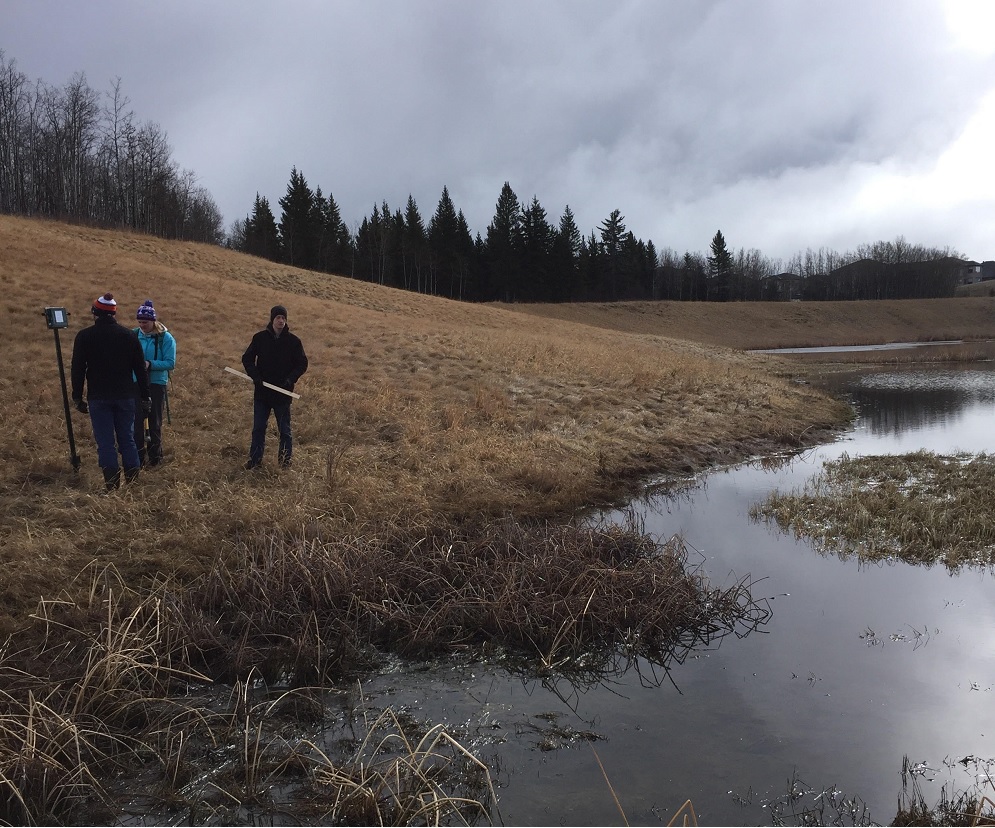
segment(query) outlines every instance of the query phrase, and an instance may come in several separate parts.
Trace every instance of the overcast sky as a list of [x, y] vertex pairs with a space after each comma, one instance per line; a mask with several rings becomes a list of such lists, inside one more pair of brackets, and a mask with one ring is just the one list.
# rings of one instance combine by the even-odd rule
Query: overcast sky
[[105, 93], [117, 77], [139, 122], [156, 122], [166, 131], [179, 167], [193, 171], [224, 213], [225, 227], [250, 213], [256, 192], [268, 198], [276, 216], [294, 166], [313, 188], [334, 196], [352, 230], [381, 201], [401, 210], [412, 195], [427, 225], [445, 185], [474, 233], [485, 235], [502, 185], [507, 180], [524, 206], [536, 196], [554, 225], [568, 204], [586, 236], [617, 208], [634, 235], [661, 248], [706, 253], [717, 229], [732, 250], [757, 248], [769, 257], [786, 259], [809, 248], [847, 252], [864, 243], [896, 239], [953, 250], [976, 261], [995, 258], [995, 4], [986, 0], [564, 0], [358, 0], [214, 0], [1, 0], [0, 47], [27, 77], [60, 87], [81, 71], [92, 88]]

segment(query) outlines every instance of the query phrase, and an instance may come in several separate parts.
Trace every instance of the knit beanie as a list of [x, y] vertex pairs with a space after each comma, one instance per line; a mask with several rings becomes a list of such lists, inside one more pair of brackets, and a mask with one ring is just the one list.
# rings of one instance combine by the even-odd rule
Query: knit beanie
[[140, 321], [146, 320], [151, 321], [156, 321], [157, 316], [151, 299], [147, 299], [138, 309], [136, 318]]
[[94, 301], [90, 311], [96, 316], [105, 315], [112, 315], [116, 313], [117, 303], [112, 293], [108, 291]]
[[281, 315], [287, 320], [287, 308], [281, 305], [278, 305], [271, 308], [270, 315], [270, 321], [271, 323], [276, 316]]

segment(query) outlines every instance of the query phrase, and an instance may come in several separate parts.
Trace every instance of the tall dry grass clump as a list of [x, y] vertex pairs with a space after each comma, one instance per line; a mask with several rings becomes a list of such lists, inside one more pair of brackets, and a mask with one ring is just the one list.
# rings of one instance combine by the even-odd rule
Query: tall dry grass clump
[[[126, 806], [145, 814], [182, 811], [191, 822], [227, 820], [240, 809], [276, 810], [343, 824], [409, 824], [490, 820], [497, 802], [487, 768], [446, 728], [402, 721], [392, 710], [363, 716], [364, 737], [333, 752], [329, 745], [336, 718], [321, 689], [378, 664], [386, 654], [409, 656], [468, 651], [555, 678], [613, 674], [618, 656], [665, 665], [730, 633], [744, 634], [766, 622], [769, 612], [751, 598], [747, 583], [716, 590], [687, 561], [687, 551], [677, 538], [660, 545], [634, 527], [569, 525], [527, 528], [507, 520], [485, 532], [440, 532], [416, 540], [394, 533], [308, 539], [292, 544], [246, 542], [205, 576], [180, 589], [161, 581], [145, 590], [130, 589], [115, 570], [91, 568], [84, 586], [39, 604], [35, 644], [15, 651], [10, 640], [0, 662], [0, 819], [19, 824], [63, 824], [118, 818]], [[226, 698], [208, 687], [218, 679], [231, 689]]]
[[[143, 594], [125, 587], [116, 573], [91, 571], [87, 599], [43, 602], [35, 621], [43, 633], [32, 647], [14, 651], [10, 640], [0, 656], [0, 820], [5, 824], [112, 824], [128, 813], [158, 822], [181, 815], [189, 824], [230, 822], [251, 807], [261, 813], [294, 813], [319, 823], [405, 825], [431, 818], [448, 822], [486, 819], [496, 803], [488, 771], [445, 727], [400, 720], [393, 712], [356, 709], [343, 719], [326, 691], [308, 686], [271, 693], [254, 667], [232, 684], [227, 696], [210, 688], [212, 678], [188, 665], [196, 646], [185, 637], [190, 624], [179, 615], [183, 603], [163, 585]], [[352, 740], [329, 736], [340, 731], [351, 735]]]
[[710, 588], [703, 574], [688, 564], [688, 550], [677, 537], [661, 544], [631, 527], [568, 525], [528, 527], [506, 519], [469, 532], [450, 529], [411, 537], [405, 530], [283, 542], [259, 538], [241, 545], [230, 559], [177, 596], [177, 613], [197, 668], [227, 679], [256, 668], [267, 681], [318, 682], [377, 663], [379, 653], [390, 652], [407, 657], [424, 657], [464, 650], [521, 657], [538, 669], [563, 673], [593, 670], [619, 652], [660, 662], [738, 630], [747, 631], [767, 621], [766, 609], [754, 603], [746, 583], [722, 590]]
[[813, 538], [819, 548], [845, 559], [854, 556], [869, 562], [899, 558], [910, 563], [929, 565], [940, 563], [954, 571], [965, 566], [990, 567], [995, 561], [995, 457], [985, 453], [944, 456], [925, 450], [902, 455], [846, 456], [830, 462], [798, 492], [773, 492], [764, 502], [751, 507], [751, 517], [766, 520], [799, 537]]

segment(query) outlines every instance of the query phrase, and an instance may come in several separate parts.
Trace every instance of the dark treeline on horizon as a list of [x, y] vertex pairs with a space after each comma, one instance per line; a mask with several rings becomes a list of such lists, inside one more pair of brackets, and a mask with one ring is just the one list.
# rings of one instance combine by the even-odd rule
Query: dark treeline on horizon
[[771, 259], [755, 249], [730, 250], [720, 230], [712, 238], [709, 255], [658, 247], [628, 231], [621, 210], [613, 210], [596, 229], [582, 233], [568, 204], [555, 222], [535, 197], [523, 204], [506, 181], [498, 195], [494, 216], [483, 235], [473, 233], [444, 186], [435, 211], [425, 219], [412, 195], [402, 209], [383, 201], [350, 232], [332, 195], [310, 187], [301, 171], [293, 168], [276, 216], [267, 198], [257, 193], [251, 212], [224, 232], [223, 219], [211, 195], [172, 159], [165, 132], [155, 123], [138, 123], [118, 80], [104, 96], [91, 89], [80, 72], [62, 88], [31, 82], [0, 49], [0, 212], [135, 230], [166, 238], [213, 243], [296, 267], [464, 301], [559, 302], [653, 300], [700, 301], [756, 301], [927, 298], [953, 296], [965, 267], [957, 253], [910, 244], [901, 237], [841, 254], [823, 249], [800, 253], [787, 262]]
[[756, 301], [930, 298], [953, 296], [964, 274], [964, 261], [952, 252], [909, 244], [904, 238], [863, 246], [846, 255], [824, 250], [799, 254], [786, 264], [766, 257], [758, 250], [730, 251], [720, 230], [712, 238], [709, 255], [656, 248], [653, 242], [636, 238], [616, 209], [593, 232], [581, 234], [568, 204], [555, 225], [535, 196], [525, 205], [505, 181], [485, 236], [472, 235], [462, 211], [456, 208], [445, 185], [434, 213], [426, 221], [411, 194], [402, 210], [382, 201], [351, 234], [332, 195], [310, 187], [303, 173], [293, 167], [285, 195], [279, 201], [279, 219], [265, 196], [257, 194], [250, 214], [234, 223], [226, 243], [234, 249], [305, 269], [342, 275], [365, 281], [464, 301], [557, 302], [658, 300], [695, 301]]

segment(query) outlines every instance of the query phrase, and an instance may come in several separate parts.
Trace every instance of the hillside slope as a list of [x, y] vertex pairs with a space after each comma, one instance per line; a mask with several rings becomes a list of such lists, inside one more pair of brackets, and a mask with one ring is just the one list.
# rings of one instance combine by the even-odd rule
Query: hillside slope
[[[128, 582], [165, 575], [194, 578], [238, 538], [261, 535], [317, 536], [330, 532], [364, 532], [387, 520], [412, 530], [515, 514], [521, 517], [559, 517], [624, 495], [649, 473], [683, 474], [770, 448], [796, 446], [847, 418], [845, 406], [779, 375], [786, 363], [686, 341], [596, 327], [490, 306], [474, 306], [290, 268], [214, 247], [13, 217], [0, 217], [0, 276], [3, 280], [0, 377], [5, 426], [0, 442], [0, 550], [3, 561], [0, 594], [9, 624], [33, 610], [39, 598], [70, 588], [84, 566], [112, 567]], [[60, 338], [67, 370], [75, 332], [89, 323], [92, 299], [109, 289], [117, 296], [126, 325], [149, 296], [178, 342], [178, 362], [170, 392], [170, 421], [164, 432], [166, 463], [113, 495], [104, 494], [87, 417], [74, 413], [71, 420], [83, 467], [72, 473], [52, 332], [45, 327], [43, 306], [66, 306], [72, 315]], [[290, 328], [302, 338], [311, 361], [294, 404], [295, 467], [283, 473], [274, 469], [275, 437], [271, 431], [263, 470], [244, 472], [251, 421], [251, 385], [224, 372], [224, 366], [239, 367], [241, 352], [277, 302], [288, 306]]]
[[664, 336], [738, 349], [877, 344], [894, 342], [956, 340], [986, 340], [995, 337], [995, 299], [987, 291], [970, 296], [944, 299], [846, 302], [719, 303], [689, 302], [650, 302], [494, 305], [549, 319], [557, 319], [631, 333]]

